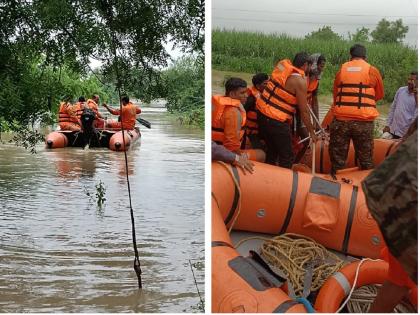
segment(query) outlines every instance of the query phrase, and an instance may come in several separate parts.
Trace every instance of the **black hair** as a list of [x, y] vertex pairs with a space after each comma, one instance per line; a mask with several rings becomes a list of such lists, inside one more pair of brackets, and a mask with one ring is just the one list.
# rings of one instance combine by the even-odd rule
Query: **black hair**
[[265, 81], [269, 79], [268, 75], [265, 73], [256, 73], [252, 78], [252, 82], [254, 86], [261, 84]]
[[129, 97], [126, 95], [125, 95], [121, 97], [121, 101], [124, 105], [125, 104], [129, 103]]
[[364, 46], [360, 44], [354, 44], [350, 49], [350, 55], [353, 57], [357, 57], [366, 58], [366, 50], [365, 46]]
[[416, 70], [414, 70], [410, 72], [410, 75], [413, 75], [418, 76], [418, 71]]
[[235, 91], [240, 88], [245, 88], [247, 87], [247, 83], [243, 79], [234, 77], [229, 79], [228, 79], [225, 84], [225, 95], [228, 96], [230, 92]]
[[85, 102], [86, 101], [84, 96], [80, 96], [78, 100], [80, 102]]
[[322, 55], [319, 55], [317, 63], [318, 63], [318, 64], [322, 62], [326, 62], [326, 60], [325, 56], [321, 54]]
[[295, 55], [295, 56], [292, 63], [293, 65], [294, 66], [298, 68], [302, 67], [305, 63], [309, 63], [310, 62], [309, 59], [310, 59], [308, 53], [304, 52], [300, 52]]

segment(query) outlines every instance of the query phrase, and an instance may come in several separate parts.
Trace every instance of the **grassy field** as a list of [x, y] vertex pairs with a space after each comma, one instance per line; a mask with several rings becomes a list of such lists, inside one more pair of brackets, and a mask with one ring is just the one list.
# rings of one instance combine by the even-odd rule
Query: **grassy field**
[[[355, 43], [343, 40], [329, 41], [293, 38], [283, 35], [269, 35], [257, 33], [214, 30], [212, 34], [212, 69], [240, 73], [246, 73], [247, 82], [251, 83], [252, 74], [259, 72], [271, 73], [273, 66], [277, 60], [287, 58], [292, 59], [295, 54], [300, 51], [305, 51], [309, 53], [321, 53], [328, 59], [320, 86], [320, 95], [331, 95], [334, 77], [341, 64], [349, 59], [349, 48]], [[375, 66], [383, 73], [385, 89], [385, 103], [391, 103], [398, 87], [405, 85], [409, 73], [417, 68], [417, 50], [397, 44], [378, 44], [366, 43], [368, 62]]]

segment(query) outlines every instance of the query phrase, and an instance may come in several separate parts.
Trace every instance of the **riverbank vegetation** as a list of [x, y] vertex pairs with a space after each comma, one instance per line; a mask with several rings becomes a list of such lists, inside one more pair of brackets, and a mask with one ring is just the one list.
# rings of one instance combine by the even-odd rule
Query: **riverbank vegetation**
[[[311, 53], [321, 53], [328, 59], [320, 86], [320, 94], [331, 94], [333, 81], [336, 73], [339, 69], [340, 65], [348, 60], [350, 47], [357, 42], [342, 38], [327, 26], [311, 33], [304, 38], [294, 38], [287, 35], [280, 35], [220, 30], [212, 30], [212, 68], [225, 71], [244, 72], [252, 74], [259, 72], [271, 73], [274, 65], [279, 59], [287, 58], [292, 59], [297, 52], [304, 51]], [[380, 39], [373, 38], [370, 42], [368, 29], [361, 29], [353, 35], [349, 34], [350, 39], [362, 39], [368, 53], [368, 62], [375, 66], [383, 73], [385, 89], [385, 102], [392, 102], [395, 93], [400, 86], [405, 85], [409, 73], [417, 68], [417, 49], [403, 45], [399, 42], [404, 32], [399, 31], [393, 43], [383, 43], [377, 33], [372, 33]], [[383, 21], [379, 32], [384, 32]]]
[[177, 115], [182, 124], [197, 125], [204, 129], [204, 65], [203, 60], [188, 57], [177, 60], [172, 67], [162, 73], [163, 92], [162, 97], [166, 99], [168, 111]]
[[[0, 35], [0, 122], [1, 130], [13, 130], [39, 122], [49, 124], [56, 120], [59, 102], [69, 95], [75, 101], [81, 94], [88, 98], [94, 93], [99, 94], [101, 101], [117, 101], [117, 89], [143, 101], [149, 101], [164, 94], [170, 98], [174, 95], [166, 92], [164, 80], [172, 68], [167, 68], [170, 57], [164, 46], [168, 42], [185, 53], [202, 56], [204, 52], [204, 0], [170, 0], [155, 6], [144, 2], [102, 0], [94, 2], [88, 1], [83, 2], [68, 0], [50, 0], [48, 1], [7, 1], [0, 5], [1, 10], [0, 21], [2, 28]], [[199, 97], [197, 90], [189, 88], [196, 85], [197, 80], [190, 76], [184, 79], [195, 79], [178, 87], [178, 91], [188, 100], [188, 93], [192, 93], [191, 97]], [[190, 113], [194, 118], [201, 109], [204, 113], [204, 106], [193, 107], [188, 103], [183, 104], [181, 99], [176, 107], [178, 111]], [[93, 61], [100, 65], [93, 70]], [[184, 122], [195, 123], [195, 118]], [[205, 103], [203, 92], [201, 104]], [[168, 98], [168, 104], [174, 103]]]

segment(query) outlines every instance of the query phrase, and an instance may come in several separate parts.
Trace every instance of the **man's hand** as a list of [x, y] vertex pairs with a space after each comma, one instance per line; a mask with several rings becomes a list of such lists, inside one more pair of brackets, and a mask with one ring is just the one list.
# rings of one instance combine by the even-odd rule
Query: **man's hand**
[[389, 126], [385, 126], [383, 129], [383, 133], [387, 132], [390, 133], [390, 127]]
[[238, 166], [243, 172], [245, 176], [246, 172], [247, 170], [251, 175], [253, 172], [253, 168], [254, 164], [249, 160], [247, 154], [245, 153], [237, 155], [236, 156], [235, 160], [233, 163], [234, 166]]

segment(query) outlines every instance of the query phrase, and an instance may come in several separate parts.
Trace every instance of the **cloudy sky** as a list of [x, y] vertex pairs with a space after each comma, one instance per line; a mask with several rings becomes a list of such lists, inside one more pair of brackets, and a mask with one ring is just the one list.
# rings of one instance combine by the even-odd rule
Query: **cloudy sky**
[[297, 37], [301, 37], [325, 25], [330, 25], [335, 32], [346, 37], [348, 32], [354, 33], [356, 29], [364, 26], [372, 30], [382, 18], [392, 21], [402, 18], [404, 25], [409, 26], [409, 31], [403, 41], [408, 44], [417, 46], [418, 30], [418, 4], [416, 0], [298, 0], [212, 0], [212, 28], [222, 28], [263, 32], [268, 33], [286, 33]]

